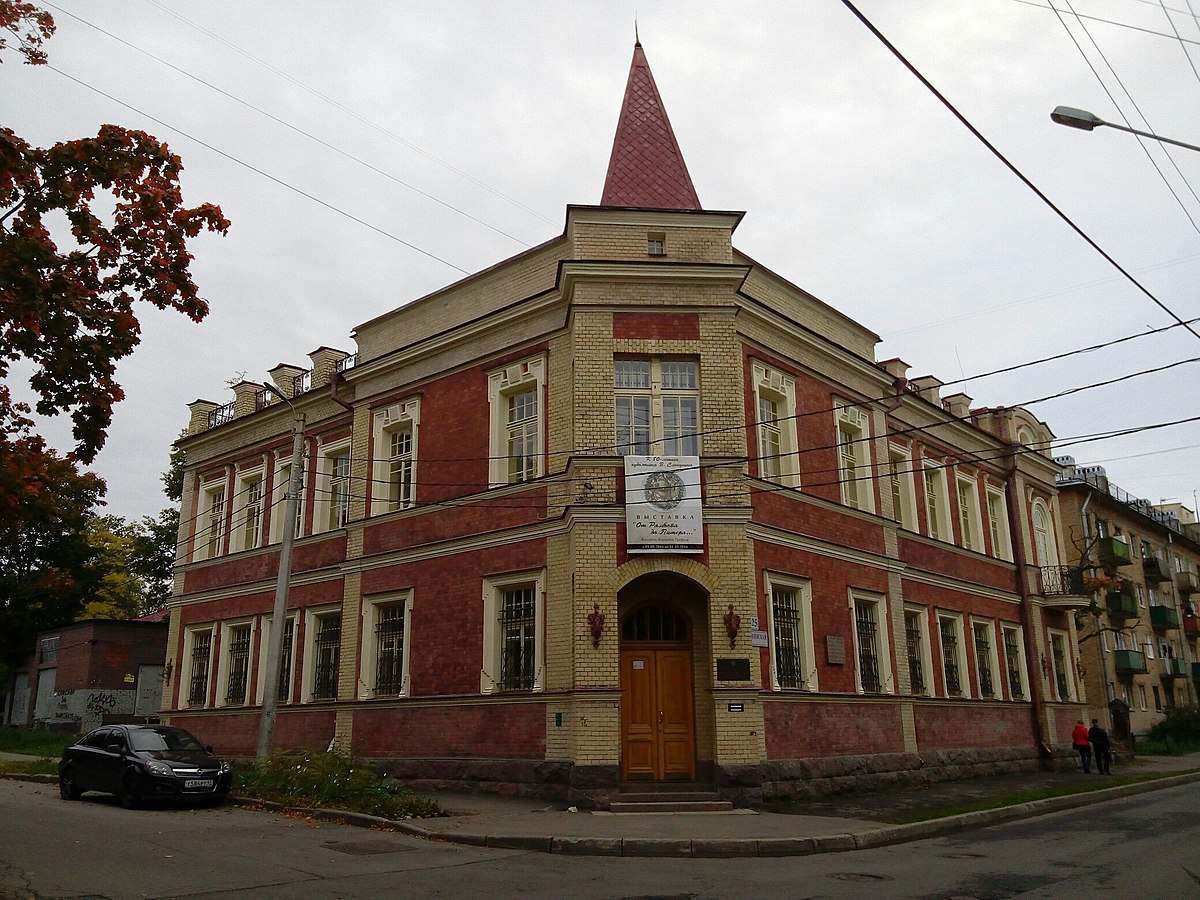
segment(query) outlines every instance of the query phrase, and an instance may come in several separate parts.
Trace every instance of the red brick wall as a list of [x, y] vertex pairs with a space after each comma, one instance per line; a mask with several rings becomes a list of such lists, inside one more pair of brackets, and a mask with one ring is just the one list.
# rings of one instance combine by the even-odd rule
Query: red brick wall
[[[498, 530], [536, 523], [544, 516], [547, 490], [538, 485], [520, 493], [490, 500], [481, 500], [468, 505], [428, 510], [422, 515], [405, 517], [367, 526], [364, 532], [364, 555], [367, 555], [465, 536], [490, 533]], [[418, 480], [421, 485], [425, 484], [426, 472], [422, 467]]]
[[682, 340], [700, 340], [699, 315], [692, 313], [654, 313], [614, 312], [613, 317], [613, 339]]
[[[236, 756], [255, 756], [260, 715], [256, 710], [252, 712], [227, 712], [220, 714], [199, 713], [195, 714], [173, 714], [170, 718], [171, 724], [186, 729], [205, 743], [211, 745], [217, 755]], [[332, 709], [307, 710], [302, 708], [280, 707], [274, 737], [274, 746], [282, 748], [322, 751], [327, 748], [334, 734], [335, 717]]]
[[773, 699], [763, 704], [767, 759], [786, 759], [897, 752], [904, 750], [899, 706], [893, 701], [885, 702], [856, 701], [834, 702], [817, 701], [809, 697], [798, 697], [794, 701]]
[[1028, 704], [1012, 704], [1001, 707], [993, 704], [974, 704], [916, 703], [915, 714], [918, 749], [922, 751], [961, 748], [990, 748], [1032, 745], [1034, 741], [1030, 708]]
[[[221, 587], [276, 578], [278, 571], [279, 546], [274, 545], [262, 550], [237, 554], [232, 557], [223, 557], [185, 572], [183, 593], [194, 593]], [[346, 547], [346, 532], [340, 531], [322, 537], [305, 538], [296, 543], [293, 552], [293, 573], [301, 573], [336, 565], [345, 559]]]
[[390, 705], [376, 709], [355, 709], [353, 729], [353, 753], [373, 757], [462, 757], [543, 759], [545, 755], [545, 707], [543, 703], [485, 704], [407, 707]]
[[884, 553], [883, 528], [879, 523], [818, 506], [783, 493], [758, 491], [751, 495], [754, 520], [789, 531], [817, 538], [841, 545], [879, 554]]
[[60, 647], [55, 684], [56, 690], [68, 690], [104, 688], [128, 690], [136, 687], [136, 682], [126, 683], [125, 675], [137, 676], [139, 665], [163, 665], [165, 660], [167, 631], [167, 623], [139, 623], [119, 621], [82, 622], [59, 631]]
[[985, 585], [1001, 590], [1018, 592], [1018, 585], [1015, 566], [1010, 563], [972, 556], [969, 552], [957, 552], [948, 548], [913, 539], [901, 532], [899, 538], [899, 556], [911, 567]]

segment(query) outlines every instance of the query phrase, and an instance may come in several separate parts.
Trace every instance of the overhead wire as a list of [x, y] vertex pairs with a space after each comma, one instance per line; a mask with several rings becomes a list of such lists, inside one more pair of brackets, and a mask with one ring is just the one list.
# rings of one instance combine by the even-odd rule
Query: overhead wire
[[[1077, 13], [1074, 17], [1122, 28], [1172, 40], [1176, 40], [1175, 36], [1148, 28], [1097, 16]], [[1043, 10], [1050, 11], [1052, 7], [1033, 0], [1011, 0], [1013, 2]], [[1200, 41], [1186, 38], [1179, 38], [1180, 42], [1200, 45]], [[1157, 0], [1136, 0], [1153, 6]]]

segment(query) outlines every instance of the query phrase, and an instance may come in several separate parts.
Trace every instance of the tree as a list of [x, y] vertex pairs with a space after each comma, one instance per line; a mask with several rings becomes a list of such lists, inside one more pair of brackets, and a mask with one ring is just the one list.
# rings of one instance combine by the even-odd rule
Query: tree
[[[209, 310], [191, 277], [187, 240], [206, 230], [225, 234], [229, 224], [216, 205], [184, 206], [179, 183], [182, 162], [166, 145], [145, 132], [104, 124], [95, 137], [62, 142], [43, 150], [32, 146], [9, 129], [0, 127], [0, 378], [6, 378], [12, 362], [24, 358], [35, 366], [29, 383], [37, 396], [36, 411], [44, 415], [69, 414], [73, 422], [74, 458], [85, 464], [92, 462], [105, 441], [114, 406], [124, 395], [115, 377], [116, 363], [131, 353], [141, 339], [134, 303], [141, 300], [161, 309], [174, 309], [200, 322]], [[27, 64], [45, 63], [40, 44], [53, 33], [53, 18], [30, 3], [0, 0], [0, 26], [17, 35]], [[56, 231], [51, 223], [63, 220], [70, 226]]]
[[171, 449], [169, 469], [160, 476], [164, 486], [164, 492], [173, 505], [161, 510], [157, 517], [144, 516], [133, 544], [132, 569], [142, 580], [145, 587], [142, 614], [160, 610], [171, 594], [173, 583], [173, 567], [176, 560], [179, 525], [179, 507], [182, 497], [185, 455], [183, 450], [176, 446]]
[[89, 582], [84, 592], [82, 608], [76, 616], [77, 620], [96, 619], [132, 619], [142, 615], [146, 602], [147, 585], [134, 568], [135, 549], [140, 533], [139, 526], [115, 515], [92, 516], [86, 524], [86, 538], [95, 553], [88, 568]]

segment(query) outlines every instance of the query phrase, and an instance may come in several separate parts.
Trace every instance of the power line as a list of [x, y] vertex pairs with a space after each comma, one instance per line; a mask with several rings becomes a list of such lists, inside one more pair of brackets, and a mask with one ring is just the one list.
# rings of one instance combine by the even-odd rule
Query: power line
[[[1200, 41], [1188, 39], [1142, 27], [1106, 18], [1072, 12], [1076, 19], [1085, 19], [1126, 29], [1164, 38], [1174, 41], [1178, 40], [1182, 43], [1188, 43], [1200, 45]], [[1048, 6], [1033, 0], [1012, 0], [1017, 3], [1048, 11], [1054, 10], [1054, 6]], [[1137, 0], [1152, 6], [1156, 0]]]
[[1048, 207], [1142, 293], [1156, 305], [1200, 340], [1200, 334], [1141, 283], [1112, 257], [1011, 162], [914, 66], [850, 0], [842, 0], [843, 4], [970, 132], [974, 136]]

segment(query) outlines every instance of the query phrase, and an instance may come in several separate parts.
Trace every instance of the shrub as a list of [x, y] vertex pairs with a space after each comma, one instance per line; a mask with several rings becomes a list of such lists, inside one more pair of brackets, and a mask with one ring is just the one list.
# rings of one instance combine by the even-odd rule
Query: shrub
[[290, 751], [277, 753], [248, 767], [235, 769], [233, 793], [292, 806], [333, 808], [393, 819], [421, 818], [445, 815], [435, 800], [417, 795], [384, 776], [379, 775], [368, 765], [337, 752]]
[[1148, 734], [1151, 741], [1160, 742], [1168, 746], [1172, 744], [1200, 744], [1200, 706], [1180, 706], [1167, 710], [1163, 719], [1152, 726]]

